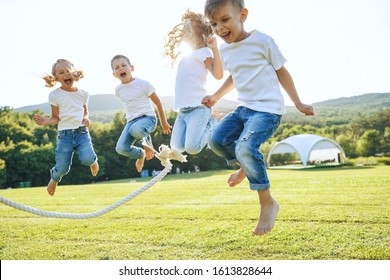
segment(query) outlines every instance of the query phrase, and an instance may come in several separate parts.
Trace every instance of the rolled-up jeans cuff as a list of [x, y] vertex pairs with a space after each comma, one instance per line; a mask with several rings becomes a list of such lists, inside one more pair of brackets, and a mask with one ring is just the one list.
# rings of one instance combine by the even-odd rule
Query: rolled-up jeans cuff
[[250, 189], [256, 191], [261, 191], [266, 190], [270, 188], [270, 184], [269, 183], [267, 184], [251, 184], [250, 182]]

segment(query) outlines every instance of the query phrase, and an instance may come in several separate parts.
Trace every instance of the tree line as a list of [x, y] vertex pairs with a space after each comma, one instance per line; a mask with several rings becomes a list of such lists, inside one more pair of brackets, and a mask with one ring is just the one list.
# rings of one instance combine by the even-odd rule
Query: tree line
[[[0, 107], [0, 188], [13, 187], [19, 187], [25, 184], [32, 186], [45, 186], [50, 178], [49, 170], [55, 165], [55, 149], [57, 134], [56, 126], [38, 126], [32, 119], [33, 115], [40, 112], [19, 113], [9, 107]], [[350, 123], [344, 124], [332, 123], [328, 119], [325, 123], [317, 122], [315, 124], [295, 123], [283, 121], [273, 136], [261, 147], [265, 158], [273, 143], [294, 135], [306, 133], [315, 134], [336, 140], [344, 150], [347, 157], [352, 158], [363, 156], [373, 156], [377, 154], [390, 155], [390, 108], [379, 110], [369, 115], [358, 113]], [[90, 133], [95, 151], [99, 159], [100, 170], [97, 177], [91, 177], [89, 167], [81, 165], [76, 152], [74, 156], [71, 170], [68, 175], [63, 177], [61, 184], [84, 184], [99, 181], [120, 179], [140, 176], [134, 165], [135, 161], [117, 154], [115, 150], [116, 143], [125, 124], [124, 113], [120, 111], [116, 113], [110, 123], [102, 123], [91, 121]], [[178, 166], [183, 172], [194, 171], [196, 165], [201, 171], [224, 169], [228, 168], [225, 161], [217, 156], [210, 149], [206, 148], [198, 155], [188, 155], [186, 163], [173, 162], [173, 172]], [[169, 145], [170, 135], [163, 135], [159, 125], [152, 135], [153, 143], [156, 150], [162, 144]], [[149, 161], [145, 161], [144, 169], [150, 173], [163, 169], [158, 159], [155, 158]], [[167, 114], [168, 122], [173, 124], [177, 114], [172, 111]]]

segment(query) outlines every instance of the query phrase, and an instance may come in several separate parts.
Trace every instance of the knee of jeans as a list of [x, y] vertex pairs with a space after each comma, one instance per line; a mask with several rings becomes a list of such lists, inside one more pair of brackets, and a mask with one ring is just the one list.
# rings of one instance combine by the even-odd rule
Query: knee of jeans
[[212, 148], [219, 147], [223, 146], [223, 139], [218, 136], [217, 134], [213, 133], [212, 134], [210, 137], [208, 143], [209, 141], [209, 146]]
[[145, 128], [137, 127], [136, 127], [130, 130], [130, 132], [131, 136], [137, 139], [142, 139], [143, 137], [147, 137], [148, 135], [148, 133]]
[[252, 150], [248, 142], [244, 141], [240, 141], [242, 142], [237, 142], [237, 144], [235, 148], [235, 153], [238, 160], [240, 161], [240, 159], [245, 158], [252, 155]]
[[194, 155], [200, 153], [201, 151], [201, 149], [197, 147], [191, 146], [187, 147], [186, 146], [185, 151], [189, 154]]
[[115, 149], [118, 154], [122, 155], [126, 155], [127, 150], [122, 146], [118, 145], [117, 145]]

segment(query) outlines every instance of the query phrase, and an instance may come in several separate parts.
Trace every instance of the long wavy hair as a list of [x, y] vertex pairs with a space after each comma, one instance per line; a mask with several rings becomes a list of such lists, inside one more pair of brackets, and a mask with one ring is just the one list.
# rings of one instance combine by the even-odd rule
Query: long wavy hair
[[178, 24], [168, 33], [165, 45], [165, 50], [164, 55], [171, 58], [173, 64], [175, 63], [177, 58], [180, 54], [179, 47], [185, 36], [185, 31], [184, 27], [187, 21], [191, 21], [192, 32], [192, 36], [190, 42], [189, 42], [192, 48], [195, 49], [207, 46], [205, 39], [213, 34], [212, 28], [207, 19], [204, 15], [190, 11], [189, 10], [183, 14], [181, 23]]

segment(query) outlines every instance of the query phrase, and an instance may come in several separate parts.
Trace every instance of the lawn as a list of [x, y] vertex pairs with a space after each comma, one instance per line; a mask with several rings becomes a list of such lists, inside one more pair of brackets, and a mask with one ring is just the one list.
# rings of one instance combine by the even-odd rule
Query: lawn
[[[301, 170], [269, 170], [273, 196], [280, 203], [280, 211], [273, 231], [262, 237], [252, 235], [251, 230], [256, 225], [259, 209], [257, 194], [250, 190], [246, 180], [235, 188], [229, 188], [225, 182], [232, 171], [204, 172], [198, 174], [168, 175], [150, 189], [118, 208], [100, 217], [82, 220], [47, 218], [28, 213], [0, 204], [0, 260], [201, 260], [390, 260], [390, 165], [370, 168], [332, 168]], [[128, 180], [114, 181], [87, 185], [67, 186], [60, 185], [54, 197], [47, 196], [45, 187], [0, 190], [0, 195], [16, 202], [44, 210], [71, 213], [83, 213], [97, 211], [119, 200], [148, 182], [150, 178], [145, 179], [137, 178]]]

